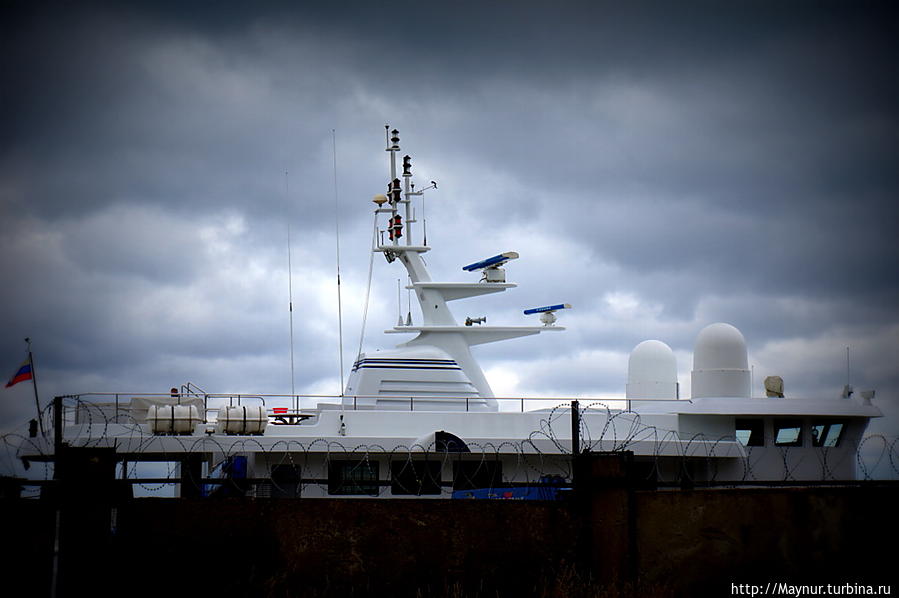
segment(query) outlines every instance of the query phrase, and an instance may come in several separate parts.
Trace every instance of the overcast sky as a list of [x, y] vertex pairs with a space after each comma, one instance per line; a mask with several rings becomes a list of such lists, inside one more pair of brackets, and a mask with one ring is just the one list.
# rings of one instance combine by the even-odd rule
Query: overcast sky
[[[332, 128], [336, 146], [346, 372], [357, 353], [369, 258], [372, 195], [385, 189], [384, 124], [400, 129], [402, 152], [411, 154], [418, 187], [438, 181], [425, 200], [433, 278], [470, 281], [460, 266], [505, 250], [522, 254], [506, 271], [521, 287], [489, 298], [451, 303], [457, 318], [487, 315], [491, 324], [534, 324], [520, 310], [563, 300], [575, 306], [560, 318], [567, 331], [474, 348], [497, 395], [621, 397], [629, 352], [641, 339], [658, 338], [675, 348], [683, 391], [688, 394], [694, 337], [707, 324], [723, 320], [740, 328], [748, 341], [757, 395], [765, 375], [780, 374], [792, 396], [837, 396], [847, 379], [846, 346], [850, 347], [852, 384], [876, 389], [878, 405], [892, 412], [899, 395], [899, 113], [897, 10], [885, 4], [804, 2], [544, 3], [312, 3], [308, 5], [203, 2], [114, 5], [4, 3], [0, 23], [0, 265], [2, 272], [0, 362], [10, 375], [25, 356], [24, 337], [32, 337], [42, 401], [57, 394], [96, 391], [161, 392], [189, 381], [211, 392], [290, 393], [287, 225], [291, 225], [297, 392], [339, 393]], [[376, 256], [365, 349], [394, 346], [399, 337], [381, 333], [396, 323], [396, 281], [404, 272]], [[31, 388], [24, 383], [2, 392], [0, 430], [33, 417]], [[899, 428], [891, 418], [873, 428], [895, 438]]]

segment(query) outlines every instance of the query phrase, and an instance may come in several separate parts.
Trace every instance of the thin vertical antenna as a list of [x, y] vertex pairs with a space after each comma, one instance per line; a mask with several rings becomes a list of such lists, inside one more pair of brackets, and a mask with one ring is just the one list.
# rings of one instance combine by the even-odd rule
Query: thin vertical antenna
[[850, 373], [851, 375], [850, 364], [850, 348], [848, 345], [846, 348], [846, 357], [847, 379], [847, 386], [851, 386], [851, 380]]
[[[358, 350], [356, 356], [357, 361], [361, 358], [367, 320], [371, 290], [371, 284], [375, 251], [370, 251], [370, 261], [368, 269], [366, 292], [365, 301], [364, 305]], [[375, 213], [373, 224], [372, 239], [372, 247], [377, 241], [377, 213]]]
[[[407, 287], [407, 313], [405, 326], [412, 326], [411, 307], [411, 295], [412, 289]], [[409, 286], [411, 287], [412, 284], [411, 277], [408, 277]]]
[[[290, 350], [291, 380], [291, 392], [293, 411], [299, 411], [298, 399], [295, 390], [294, 342], [293, 310], [292, 305], [292, 257], [291, 244], [290, 223], [288, 217], [287, 228], [288, 271], [289, 304]], [[288, 172], [286, 169], [285, 174], [285, 197], [289, 203], [289, 183]]]
[[337, 271], [338, 318], [339, 328], [339, 357], [340, 379], [340, 397], [344, 396], [345, 389], [344, 384], [344, 363], [343, 359], [342, 318], [341, 279], [340, 278], [340, 248], [339, 215], [338, 189], [337, 166], [336, 135], [336, 130], [332, 128], [333, 168], [333, 178], [335, 210], [336, 249]]
[[398, 321], [398, 326], [403, 326], [403, 318], [401, 312], [401, 279], [397, 278], [397, 299]]

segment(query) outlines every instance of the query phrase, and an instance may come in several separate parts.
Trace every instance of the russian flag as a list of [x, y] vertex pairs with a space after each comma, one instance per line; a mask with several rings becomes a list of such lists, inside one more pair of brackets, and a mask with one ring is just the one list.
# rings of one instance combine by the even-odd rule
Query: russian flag
[[33, 379], [32, 363], [29, 356], [22, 364], [5, 385], [6, 389], [20, 382]]

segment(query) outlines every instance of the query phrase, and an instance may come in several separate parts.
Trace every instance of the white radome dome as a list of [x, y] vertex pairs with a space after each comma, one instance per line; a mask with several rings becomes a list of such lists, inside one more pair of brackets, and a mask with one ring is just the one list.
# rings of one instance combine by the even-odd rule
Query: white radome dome
[[677, 367], [675, 355], [671, 348], [663, 342], [656, 340], [647, 340], [638, 344], [631, 352], [628, 363], [628, 377], [626, 389], [626, 398], [673, 399], [677, 398]]
[[716, 397], [750, 397], [750, 374], [748, 364], [748, 356], [745, 338], [737, 328], [727, 323], [715, 323], [705, 327], [697, 337], [694, 349], [691, 395], [693, 398]]
[[694, 370], [721, 369], [748, 369], [748, 362], [746, 342], [741, 332], [735, 327], [726, 323], [716, 323], [706, 326], [697, 337], [694, 352]]

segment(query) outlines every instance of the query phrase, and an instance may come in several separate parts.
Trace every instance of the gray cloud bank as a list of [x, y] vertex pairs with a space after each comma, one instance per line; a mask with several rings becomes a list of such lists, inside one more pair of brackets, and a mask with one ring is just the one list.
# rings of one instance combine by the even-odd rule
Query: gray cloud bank
[[[627, 352], [640, 340], [659, 337], [677, 349], [682, 382], [688, 382], [693, 338], [710, 321], [729, 321], [744, 330], [758, 374], [781, 373], [796, 394], [836, 394], [845, 379], [845, 346], [852, 346], [855, 384], [876, 387], [888, 412], [899, 393], [899, 245], [896, 241], [899, 153], [896, 8], [887, 3], [696, 3], [453, 4], [453, 10], [414, 4], [335, 3], [323, 6], [151, 3], [141, 6], [6, 3], [0, 38], [0, 264], [3, 270], [1, 361], [11, 370], [21, 360], [25, 335], [34, 338], [43, 395], [93, 390], [160, 391], [191, 379], [211, 391], [289, 392], [286, 225], [292, 228], [299, 389], [338, 391], [331, 129], [336, 129], [348, 363], [355, 352], [368, 260], [370, 216], [366, 201], [384, 185], [383, 123], [398, 126], [420, 182], [437, 179], [441, 187], [426, 200], [434, 275], [464, 280], [459, 265], [510, 248], [523, 255], [508, 271], [521, 288], [456, 309], [457, 316], [490, 314], [492, 320], [524, 323], [520, 308], [564, 299], [576, 306], [563, 320], [568, 332], [477, 349], [497, 386], [531, 394], [622, 393]], [[400, 271], [377, 261], [367, 347], [389, 346], [397, 340], [377, 333], [395, 321], [395, 281]], [[30, 416], [28, 389], [19, 384], [2, 402], [3, 428]]]

